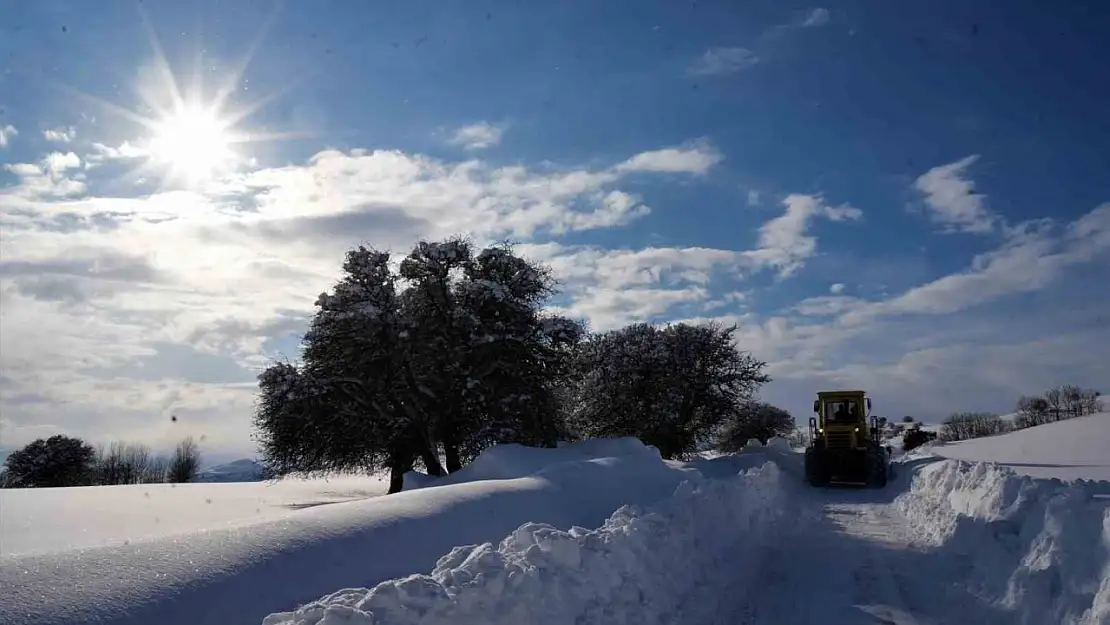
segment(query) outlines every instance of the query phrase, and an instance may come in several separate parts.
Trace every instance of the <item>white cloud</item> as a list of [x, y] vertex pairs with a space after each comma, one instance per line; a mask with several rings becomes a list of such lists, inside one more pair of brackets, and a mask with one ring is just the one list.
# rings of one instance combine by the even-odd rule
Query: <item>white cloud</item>
[[[728, 250], [698, 247], [655, 247], [636, 250], [609, 250], [586, 246], [570, 247], [548, 245], [522, 248], [531, 256], [548, 263], [566, 284], [571, 303], [565, 307], [568, 312], [589, 318], [594, 326], [607, 329], [665, 314], [684, 314], [677, 310], [688, 304], [687, 311], [716, 309], [745, 302], [749, 294], [737, 291], [714, 299], [706, 287], [717, 277], [738, 282], [761, 270], [776, 269], [780, 277], [787, 277], [797, 272], [816, 251], [816, 238], [808, 233], [812, 220], [822, 218], [838, 221], [861, 218], [862, 212], [848, 205], [830, 206], [817, 196], [789, 195], [784, 202], [785, 212], [760, 227], [756, 248], [746, 250]], [[645, 303], [646, 298], [656, 298], [650, 306]]]
[[23, 203], [44, 199], [57, 199], [77, 196], [85, 192], [86, 186], [78, 172], [74, 177], [67, 177], [66, 171], [80, 167], [80, 159], [73, 153], [55, 153], [45, 156], [40, 163], [16, 163], [4, 164], [3, 168], [19, 177], [19, 181], [16, 185], [0, 189], [0, 217], [4, 217], [5, 209], [19, 208]]
[[85, 159], [88, 163], [97, 164], [107, 161], [124, 160], [131, 160], [149, 157], [148, 151], [141, 147], [126, 141], [118, 146], [110, 146], [100, 143], [91, 143], [93, 153], [85, 155]]
[[826, 316], [839, 315], [856, 309], [866, 304], [865, 301], [852, 297], [831, 295], [833, 296], [818, 296], [804, 299], [794, 306], [793, 310], [802, 316]]
[[818, 7], [810, 10], [807, 14], [801, 25], [803, 28], [820, 27], [828, 23], [830, 17], [830, 13], [827, 9]]
[[639, 153], [616, 167], [616, 171], [623, 172], [684, 173], [703, 175], [715, 165], [721, 162], [724, 158], [722, 154], [708, 142], [702, 141], [683, 147], [669, 148]]
[[485, 122], [479, 122], [457, 128], [449, 140], [450, 144], [462, 147], [467, 150], [478, 150], [490, 148], [499, 144], [507, 128], [503, 125], [496, 125]]
[[829, 289], [830, 293], [834, 294], [838, 294], [842, 293], [845, 289], [845, 285], [842, 283], [836, 283], [831, 285]]
[[[0, 194], [0, 218], [5, 224], [4, 253], [0, 263], [2, 365], [0, 375], [14, 391], [4, 394], [4, 417], [18, 424], [53, 423], [88, 437], [159, 436], [164, 425], [150, 426], [149, 417], [172, 411], [186, 415], [209, 435], [211, 445], [247, 445], [254, 371], [277, 347], [272, 340], [302, 330], [315, 295], [332, 284], [344, 250], [363, 242], [403, 254], [416, 240], [468, 232], [480, 243], [507, 236], [518, 239], [624, 225], [651, 212], [638, 196], [618, 187], [632, 173], [704, 173], [720, 156], [706, 143], [641, 153], [607, 168], [534, 171], [522, 166], [496, 167], [478, 160], [447, 162], [397, 151], [323, 151], [304, 164], [238, 174], [202, 191], [162, 192], [135, 198], [85, 196], [86, 188], [70, 177], [80, 157], [57, 152], [36, 163], [7, 165], [22, 180]], [[692, 250], [641, 254], [637, 263], [645, 273], [668, 274], [665, 286], [642, 281], [626, 295], [605, 292], [629, 268], [602, 253], [580, 250], [578, 260], [589, 260], [610, 278], [597, 282], [571, 271], [583, 313], [616, 318], [620, 311], [646, 316], [669, 307], [678, 297], [651, 290], [687, 290], [680, 298], [700, 298], [713, 255], [737, 261], [736, 253]], [[128, 158], [126, 145], [120, 148], [94, 147], [90, 158]], [[673, 258], [674, 270], [662, 270], [650, 260]], [[42, 401], [8, 401], [35, 396]]]
[[709, 49], [692, 65], [688, 69], [688, 73], [693, 76], [712, 76], [733, 74], [750, 68], [758, 64], [759, 58], [752, 50], [742, 47], [715, 47]]
[[18, 135], [17, 129], [13, 126], [11, 124], [0, 127], [0, 148], [8, 146], [12, 137]]
[[62, 143], [70, 143], [75, 137], [76, 132], [74, 126], [67, 127], [51, 128], [43, 130], [43, 136], [48, 141]]
[[752, 206], [759, 206], [761, 202], [760, 192], [757, 190], [749, 190], [747, 196], [747, 203]]
[[[1012, 326], [983, 326], [1000, 335], [980, 359], [971, 348], [952, 347], [975, 333], [960, 334], [949, 315], [938, 325], [936, 314], [973, 316], [977, 305], [998, 301], [1008, 294], [1046, 290], [1080, 264], [1101, 260], [1110, 248], [1110, 205], [1101, 206], [1068, 225], [1033, 222], [1010, 229], [1005, 244], [974, 259], [967, 269], [876, 301], [843, 295], [845, 288], [755, 312], [761, 296], [748, 278], [763, 270], [789, 277], [818, 253], [817, 223], [859, 220], [863, 212], [848, 205], [828, 205], [820, 195], [788, 195], [779, 213], [749, 235], [755, 240], [734, 250], [694, 247], [614, 249], [560, 242], [559, 234], [622, 226], [648, 214], [650, 209], [624, 184], [658, 173], [704, 174], [722, 158], [708, 142], [642, 152], [607, 167], [558, 170], [495, 166], [481, 160], [445, 161], [398, 151], [323, 151], [304, 164], [239, 174], [206, 191], [159, 193], [137, 198], [68, 197], [32, 192], [28, 182], [57, 184], [45, 162], [8, 165], [21, 179], [21, 194], [0, 195], [0, 218], [6, 221], [0, 268], [0, 380], [4, 419], [27, 436], [49, 425], [95, 439], [125, 437], [154, 442], [176, 438], [184, 429], [207, 436], [210, 445], [250, 452], [249, 423], [257, 367], [280, 349], [293, 350], [316, 293], [331, 286], [346, 247], [363, 242], [404, 254], [415, 240], [469, 232], [480, 243], [507, 236], [523, 241], [518, 251], [549, 264], [565, 287], [558, 306], [567, 313], [588, 317], [596, 330], [638, 321], [695, 319], [717, 310], [719, 320], [739, 323], [738, 343], [769, 363], [775, 380], [765, 396], [805, 415], [803, 399], [820, 384], [862, 385], [913, 414], [918, 396], [937, 403], [937, 388], [971, 379], [981, 386], [952, 394], [969, 401], [1047, 377], [1048, 366], [1004, 362], [1035, 350], [1035, 340], [1015, 339]], [[1065, 363], [1066, 350], [1084, 344], [1078, 337], [1046, 342], [1046, 362]], [[1110, 366], [1098, 363], [1088, 335], [1088, 352], [1072, 359], [1092, 377]], [[995, 380], [988, 368], [1000, 362], [1011, 379]], [[123, 157], [122, 147], [96, 153]], [[943, 410], [961, 408], [945, 395]], [[177, 427], [164, 417], [179, 415]]]
[[915, 188], [925, 196], [925, 202], [930, 211], [932, 219], [950, 231], [958, 231], [983, 234], [994, 230], [998, 218], [986, 208], [984, 195], [974, 193], [974, 183], [965, 175], [968, 168], [979, 159], [979, 155], [971, 155], [958, 161], [933, 168], [915, 180]]
[[66, 170], [73, 169], [81, 168], [81, 160], [75, 153], [71, 152], [64, 153], [58, 152], [53, 152], [46, 156], [43, 161], [44, 166], [49, 172], [55, 176], [62, 175]]
[[857, 220], [862, 217], [862, 210], [846, 205], [832, 206], [825, 203], [822, 197], [813, 195], [791, 194], [783, 200], [786, 210], [783, 215], [769, 221], [760, 228], [758, 248], [749, 254], [759, 262], [779, 269], [780, 276], [788, 277], [801, 268], [805, 260], [813, 256], [817, 249], [817, 238], [809, 233], [809, 228], [813, 220], [820, 217], [834, 221]]

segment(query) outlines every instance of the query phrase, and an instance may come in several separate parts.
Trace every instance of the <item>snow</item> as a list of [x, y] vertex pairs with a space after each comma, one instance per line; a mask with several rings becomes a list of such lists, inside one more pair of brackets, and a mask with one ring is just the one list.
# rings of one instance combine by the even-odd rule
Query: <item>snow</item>
[[946, 458], [997, 463], [1029, 476], [1067, 480], [1082, 479], [1110, 481], [1110, 413], [1104, 412], [1028, 428], [996, 436], [949, 443], [933, 448], [935, 453]]
[[[547, 523], [525, 523], [499, 540], [456, 547], [439, 559], [432, 571], [387, 581], [370, 588], [347, 588], [292, 611], [272, 614], [263, 621], [265, 625], [346, 623], [364, 625], [379, 623], [479, 623], [488, 624], [663, 623], [692, 610], [705, 611], [708, 607], [698, 591], [727, 569], [732, 584], [756, 583], [759, 570], [736, 567], [749, 554], [805, 517], [790, 513], [797, 498], [789, 497], [785, 474], [769, 457], [785, 453], [778, 446], [752, 454], [762, 460], [760, 466], [723, 480], [691, 479], [680, 484], [671, 496], [650, 507], [621, 506], [596, 530], [574, 525], [562, 529]], [[510, 453], [519, 460], [518, 449]]]
[[[928, 445], [895, 461], [895, 476], [885, 490], [815, 489], [803, 485], [801, 457], [783, 440], [751, 444], [736, 455], [701, 454], [688, 461], [668, 461], [634, 439], [598, 439], [545, 450], [505, 444], [486, 451], [465, 469], [441, 479], [410, 472], [403, 493], [274, 513], [266, 519], [87, 549], [28, 553], [0, 558], [0, 600], [0, 622], [45, 624], [74, 622], [305, 625], [587, 624], [591, 623], [700, 624], [731, 622], [761, 625], [817, 623], [905, 625], [931, 623], [1110, 625], [1110, 499], [1100, 497], [1110, 482], [1041, 480], [1000, 465], [940, 458], [954, 445]], [[63, 501], [45, 491], [18, 491], [43, 514], [59, 510]], [[186, 484], [195, 489], [260, 489], [265, 484]], [[5, 503], [5, 514], [26, 515], [26, 508]], [[1015, 444], [1009, 434], [991, 439], [999, 446]], [[182, 499], [176, 507], [190, 511], [198, 504]], [[88, 506], [102, 488], [89, 488], [87, 497]], [[31, 531], [16, 540], [34, 544]]]
[[[654, 450], [629, 439], [533, 451], [547, 456], [530, 475], [457, 483], [346, 502], [260, 514], [258, 500], [268, 483], [203, 484], [12, 490], [0, 491], [5, 554], [0, 559], [0, 623], [56, 624], [91, 621], [118, 624], [256, 624], [273, 611], [291, 608], [353, 583], [371, 586], [394, 578], [432, 569], [438, 558], [458, 545], [497, 541], [527, 522], [545, 522], [557, 527], [597, 527], [620, 505], [647, 505], [671, 495], [681, 482], [701, 478], [694, 470], [664, 463]], [[310, 503], [330, 490], [318, 484], [290, 502]], [[504, 469], [513, 476], [529, 471], [521, 465]], [[479, 460], [477, 466], [501, 467], [506, 463]], [[513, 456], [495, 448], [486, 455]]]
[[922, 467], [914, 476], [910, 490], [898, 498], [895, 503], [923, 539], [932, 545], [938, 558], [966, 562], [963, 583], [995, 601], [1002, 608], [1013, 612], [1013, 623], [1032, 624], [1048, 623], [1091, 625], [1110, 623], [1110, 502], [1096, 497], [1101, 485], [1084, 481], [1068, 484], [1055, 480], [1040, 480], [1021, 475], [999, 465], [947, 460]]
[[389, 486], [383, 479], [356, 475], [328, 479], [289, 479], [270, 482], [158, 484], [32, 489], [0, 489], [0, 557], [64, 552], [117, 546], [163, 538], [186, 540], [189, 535], [221, 528], [244, 527], [290, 517], [298, 510], [323, 504], [369, 498], [384, 494]]

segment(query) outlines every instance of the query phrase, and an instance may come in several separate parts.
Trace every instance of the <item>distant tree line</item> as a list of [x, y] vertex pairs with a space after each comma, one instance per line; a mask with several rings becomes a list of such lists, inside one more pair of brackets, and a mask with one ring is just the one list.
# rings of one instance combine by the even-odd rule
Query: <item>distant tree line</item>
[[554, 448], [560, 442], [592, 437], [631, 436], [656, 447], [665, 458], [680, 458], [716, 444], [788, 434], [795, 428], [789, 415], [754, 400], [758, 388], [769, 380], [763, 363], [736, 348], [733, 328], [715, 324], [635, 325], [592, 334], [581, 321], [543, 311], [558, 289], [549, 269], [517, 255], [511, 245], [497, 244], [479, 250], [463, 237], [436, 242], [421, 241], [398, 263], [388, 253], [360, 246], [347, 252], [338, 283], [318, 297], [299, 362], [275, 362], [261, 373], [254, 425], [264, 464], [273, 475], [389, 471], [391, 493], [402, 489], [404, 473], [419, 466], [432, 476], [455, 472], [491, 445], [505, 442]]
[[0, 476], [0, 488], [57, 487], [157, 483], [181, 483], [190, 481], [199, 470], [200, 458], [199, 447], [191, 436], [179, 442], [170, 456], [154, 455], [147, 445], [117, 441], [106, 446], [94, 447], [79, 438], [56, 434], [48, 438], [41, 438], [10, 454], [5, 460]]
[[940, 437], [947, 441], [956, 441], [995, 435], [1026, 428], [1101, 412], [1103, 408], [1100, 392], [1081, 388], [1074, 385], [1064, 385], [1050, 389], [1040, 396], [1023, 396], [1018, 400], [1016, 413], [1011, 421], [993, 413], [955, 413], [943, 422]]

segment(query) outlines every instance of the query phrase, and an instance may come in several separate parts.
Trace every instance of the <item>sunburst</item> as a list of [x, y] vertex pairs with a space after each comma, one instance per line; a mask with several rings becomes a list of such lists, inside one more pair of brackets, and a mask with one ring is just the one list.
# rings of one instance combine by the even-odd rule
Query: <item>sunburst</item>
[[201, 187], [225, 177], [246, 161], [246, 155], [240, 151], [245, 144], [308, 136], [305, 132], [246, 132], [240, 124], [271, 101], [288, 91], [298, 81], [294, 80], [279, 90], [245, 105], [233, 108], [230, 103], [242, 81], [243, 75], [258, 49], [276, 14], [266, 22], [239, 62], [219, 87], [210, 96], [205, 93], [201, 57], [199, 52], [191, 82], [185, 90], [173, 71], [145, 11], [140, 8], [143, 23], [153, 52], [156, 77], [152, 84], [138, 84], [137, 89], [144, 113], [62, 86], [67, 90], [141, 126], [145, 132], [144, 136], [131, 142], [144, 155], [141, 163], [129, 176], [141, 179], [157, 178], [163, 188], [171, 186]]

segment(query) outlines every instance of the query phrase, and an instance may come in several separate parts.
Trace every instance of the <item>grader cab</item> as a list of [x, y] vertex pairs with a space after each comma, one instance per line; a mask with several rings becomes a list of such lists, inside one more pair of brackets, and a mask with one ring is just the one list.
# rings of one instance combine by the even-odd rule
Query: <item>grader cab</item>
[[815, 414], [809, 421], [811, 441], [805, 452], [805, 478], [812, 486], [847, 485], [881, 488], [886, 486], [889, 468], [888, 452], [880, 445], [880, 430], [878, 418], [870, 415], [871, 401], [863, 390], [819, 391], [813, 405]]

